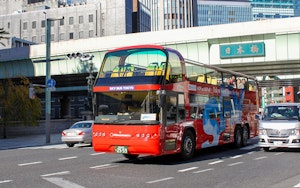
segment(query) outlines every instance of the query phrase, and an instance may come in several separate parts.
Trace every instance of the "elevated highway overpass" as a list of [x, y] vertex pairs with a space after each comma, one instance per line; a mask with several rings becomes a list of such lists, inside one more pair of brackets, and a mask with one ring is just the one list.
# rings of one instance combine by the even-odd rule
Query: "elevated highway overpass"
[[[248, 22], [181, 29], [162, 31], [139, 33], [115, 36], [56, 42], [51, 44], [51, 69], [52, 75], [74, 75], [87, 73], [83, 65], [74, 59], [66, 59], [66, 55], [73, 52], [80, 52], [91, 53], [94, 55], [95, 71], [100, 67], [100, 63], [105, 52], [110, 49], [127, 45], [148, 44], [157, 44], [167, 46], [179, 50], [185, 58], [230, 69], [257, 77], [268, 76], [272, 77], [277, 76], [280, 80], [272, 81], [261, 81], [262, 86], [277, 85], [284, 86], [291, 85], [295, 86], [299, 85], [300, 73], [299, 65], [300, 57], [300, 25], [299, 27], [300, 18], [288, 18], [284, 19], [277, 19]], [[11, 77], [25, 76], [30, 77], [45, 77], [45, 69], [45, 44], [26, 47], [0, 50], [0, 79]], [[263, 44], [264, 52], [257, 56], [253, 53], [247, 53], [242, 56], [235, 54], [221, 57], [220, 46], [224, 45], [231, 49], [234, 45], [259, 43]]]
[[[208, 64], [214, 65], [257, 77], [262, 87], [283, 86], [291, 86], [298, 87], [300, 82], [300, 24], [300, 17], [292, 18], [265, 20], [230, 24], [218, 25], [152, 32], [138, 33], [114, 36], [75, 40], [56, 42], [51, 42], [51, 73], [53, 78], [57, 80], [57, 91], [53, 93], [60, 97], [62, 93], [69, 95], [75, 94], [82, 95], [87, 92], [86, 79], [88, 72], [87, 64], [76, 59], [68, 59], [67, 54], [79, 52], [89, 53], [94, 55], [94, 75], [99, 69], [106, 50], [129, 45], [146, 44], [157, 44], [177, 49], [186, 58]], [[13, 78], [24, 76], [40, 84], [45, 83], [46, 68], [45, 64], [46, 48], [45, 44], [40, 44], [26, 47], [0, 50], [0, 79]]]

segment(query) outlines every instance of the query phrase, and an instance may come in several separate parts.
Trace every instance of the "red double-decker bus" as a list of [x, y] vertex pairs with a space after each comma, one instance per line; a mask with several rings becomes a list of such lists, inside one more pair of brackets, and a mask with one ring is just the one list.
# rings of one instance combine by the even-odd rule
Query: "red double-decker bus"
[[155, 156], [179, 153], [183, 159], [190, 159], [196, 150], [203, 148], [225, 144], [234, 143], [238, 148], [247, 145], [248, 139], [257, 135], [257, 121], [254, 115], [258, 113], [259, 106], [258, 83], [254, 77], [189, 60], [183, 58], [179, 52], [173, 49], [155, 45], [140, 45], [120, 48], [107, 52], [102, 63], [93, 88], [93, 104], [95, 119], [92, 132], [93, 149], [98, 152], [122, 153], [127, 159], [133, 159], [141, 155], [151, 155]]

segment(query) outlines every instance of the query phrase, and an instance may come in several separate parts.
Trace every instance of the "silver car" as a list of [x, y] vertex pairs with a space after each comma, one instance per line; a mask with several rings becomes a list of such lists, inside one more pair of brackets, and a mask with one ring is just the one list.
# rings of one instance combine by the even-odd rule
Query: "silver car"
[[266, 151], [273, 147], [278, 148], [300, 148], [300, 120], [299, 113], [300, 103], [278, 103], [276, 104], [271, 104], [265, 107], [263, 114], [259, 122], [259, 139], [258, 146], [262, 148]]
[[70, 128], [63, 131], [62, 130], [62, 135], [61, 139], [63, 143], [67, 144], [68, 147], [73, 147], [75, 144], [82, 143], [92, 144], [92, 126], [94, 122], [95, 121], [89, 120], [87, 121], [80, 121], [73, 124]]

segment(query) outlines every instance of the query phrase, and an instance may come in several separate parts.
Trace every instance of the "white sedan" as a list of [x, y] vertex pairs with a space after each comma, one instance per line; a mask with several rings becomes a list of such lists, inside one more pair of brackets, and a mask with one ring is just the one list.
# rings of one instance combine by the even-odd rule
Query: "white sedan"
[[62, 130], [62, 135], [61, 139], [63, 143], [67, 144], [68, 147], [72, 147], [76, 144], [81, 143], [85, 143], [93, 145], [92, 144], [92, 126], [94, 122], [91, 120], [87, 120], [89, 121], [80, 121], [73, 124], [70, 128], [63, 131]]

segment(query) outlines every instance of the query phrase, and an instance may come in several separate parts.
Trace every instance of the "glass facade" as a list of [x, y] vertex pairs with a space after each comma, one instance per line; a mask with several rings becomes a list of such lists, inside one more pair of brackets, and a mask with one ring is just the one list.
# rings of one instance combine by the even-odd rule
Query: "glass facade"
[[197, 15], [197, 25], [200, 26], [212, 25], [223, 24], [239, 22], [251, 21], [252, 19], [252, 13], [251, 6], [250, 2], [242, 1], [237, 2], [235, 1], [208, 1], [198, 0], [197, 3], [198, 14]]
[[299, 16], [299, 1], [297, 0], [252, 0], [251, 5], [252, 5], [253, 17], [254, 20], [266, 19], [281, 18], [285, 18], [290, 17]]

